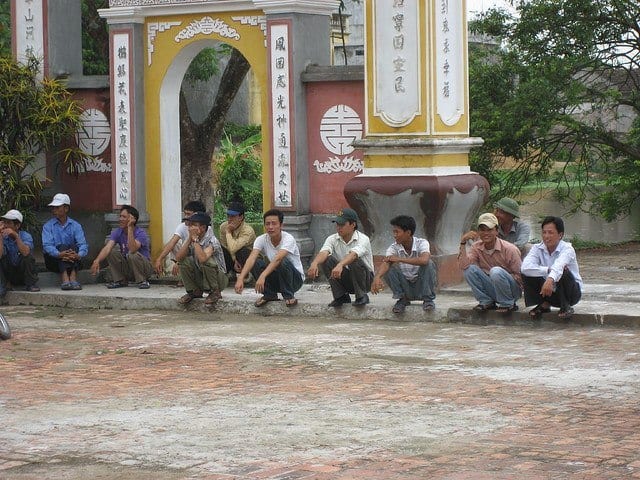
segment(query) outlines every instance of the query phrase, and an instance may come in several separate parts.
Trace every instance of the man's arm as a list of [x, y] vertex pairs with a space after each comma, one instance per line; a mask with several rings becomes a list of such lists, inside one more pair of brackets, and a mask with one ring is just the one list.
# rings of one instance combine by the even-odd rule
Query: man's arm
[[24, 242], [19, 234], [19, 232], [13, 232], [15, 233], [15, 237], [14, 237], [18, 250], [23, 257], [27, 256], [31, 253], [32, 247], [28, 244]]
[[115, 245], [114, 241], [110, 239], [99, 253], [91, 265], [90, 272], [94, 275], [98, 273], [100, 268], [100, 263], [105, 259], [106, 259], [109, 254]]
[[318, 277], [319, 273], [319, 265], [323, 264], [326, 261], [330, 254], [330, 252], [326, 250], [321, 250], [314, 259], [311, 263], [309, 268], [307, 274], [309, 278], [314, 279]]
[[59, 257], [60, 253], [55, 244], [53, 229], [53, 225], [48, 222], [43, 225], [42, 236], [42, 241], [43, 251], [47, 254], [55, 258]]
[[338, 262], [336, 266], [332, 270], [330, 274], [331, 278], [337, 279], [341, 278], [342, 273], [345, 267], [349, 265], [355, 261], [359, 258], [357, 253], [352, 250]]
[[[180, 239], [180, 236], [174, 233], [168, 242], [164, 245], [163, 249], [155, 261], [154, 266], [157, 273], [160, 274], [163, 272], [163, 261], [168, 255], [175, 247]], [[178, 259], [176, 254], [176, 260], [182, 260]], [[183, 242], [188, 243], [189, 242]]]
[[384, 289], [384, 284], [382, 278], [388, 271], [390, 267], [390, 263], [383, 260], [379, 266], [373, 280], [371, 287], [371, 291], [374, 295], [378, 293]]
[[478, 236], [476, 231], [471, 230], [462, 235], [460, 242], [460, 246], [459, 253], [457, 258], [459, 267], [463, 270], [465, 270], [472, 264], [477, 263], [477, 259], [475, 250], [472, 245], [471, 252], [468, 253], [466, 247], [468, 240], [475, 240]]
[[547, 277], [550, 268], [543, 264], [542, 259], [540, 256], [541, 253], [538, 247], [534, 245], [523, 261], [521, 267], [521, 273], [529, 277]]
[[187, 238], [182, 244], [180, 248], [176, 253], [175, 258], [177, 262], [179, 262], [185, 259], [188, 255], [191, 242], [191, 238]]
[[245, 224], [245, 226], [238, 227], [240, 232], [237, 238], [234, 238], [232, 234], [233, 232], [228, 226], [224, 234], [227, 245], [226, 247], [229, 252], [233, 255], [242, 248], [251, 246], [255, 240], [256, 236], [253, 228]]
[[274, 258], [269, 262], [265, 269], [256, 280], [255, 286], [255, 290], [260, 293], [264, 292], [264, 286], [266, 279], [282, 262], [287, 256], [290, 252], [285, 249], [280, 249], [276, 254]]
[[236, 293], [241, 293], [244, 287], [244, 280], [253, 267], [262, 250], [254, 248], [248, 258], [241, 272], [238, 274], [236, 283], [234, 289]]

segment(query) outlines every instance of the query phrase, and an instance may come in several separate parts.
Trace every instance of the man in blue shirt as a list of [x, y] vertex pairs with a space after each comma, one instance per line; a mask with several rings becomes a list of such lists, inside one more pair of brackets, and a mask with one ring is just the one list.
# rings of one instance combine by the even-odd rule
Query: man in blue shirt
[[88, 246], [82, 226], [76, 221], [68, 217], [70, 206], [70, 196], [59, 192], [53, 198], [52, 202], [47, 205], [51, 207], [53, 218], [44, 224], [42, 232], [42, 241], [45, 266], [50, 271], [61, 274], [61, 290], [82, 290], [81, 286], [77, 279], [77, 272], [81, 267], [81, 259], [88, 254]]
[[41, 291], [37, 284], [38, 279], [33, 252], [34, 245], [32, 236], [27, 232], [21, 230], [23, 215], [18, 210], [12, 209], [0, 218], [0, 230], [3, 240], [0, 244], [0, 298], [6, 294], [8, 281], [14, 285], [25, 284], [25, 291], [36, 292]]

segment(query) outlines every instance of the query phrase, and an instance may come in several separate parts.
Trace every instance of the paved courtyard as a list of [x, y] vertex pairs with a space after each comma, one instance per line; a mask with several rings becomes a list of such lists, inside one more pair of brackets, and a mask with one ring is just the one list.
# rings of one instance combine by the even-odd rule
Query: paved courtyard
[[69, 479], [493, 479], [595, 479], [640, 478], [640, 358], [638, 329], [590, 328], [572, 325], [516, 326], [482, 326], [326, 318], [288, 318], [191, 312], [87, 311], [25, 306], [3, 308], [15, 332], [12, 340], [0, 342], [0, 369], [4, 381], [0, 394], [0, 479]]

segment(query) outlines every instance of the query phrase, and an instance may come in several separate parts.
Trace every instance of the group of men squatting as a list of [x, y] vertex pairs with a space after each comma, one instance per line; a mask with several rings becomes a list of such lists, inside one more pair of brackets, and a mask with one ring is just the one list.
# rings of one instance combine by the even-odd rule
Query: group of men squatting
[[[149, 279], [153, 273], [164, 274], [167, 257], [172, 262], [171, 273], [179, 276], [186, 292], [178, 301], [187, 304], [207, 293], [205, 304], [213, 307], [222, 297], [221, 293], [233, 280], [235, 293], [241, 294], [250, 275], [260, 296], [254, 303], [257, 308], [281, 297], [289, 308], [298, 304], [295, 295], [306, 279], [295, 237], [283, 230], [284, 213], [274, 208], [263, 214], [264, 234], [257, 236], [245, 219], [245, 209], [241, 202], [232, 202], [227, 208], [227, 221], [220, 226], [220, 240], [214, 233], [204, 205], [196, 200], [184, 205], [182, 221], [152, 264], [149, 237], [146, 231], [137, 225], [139, 213], [133, 206], [121, 206], [118, 227], [114, 228], [89, 269], [96, 275], [106, 260], [112, 277], [106, 288], [122, 288], [132, 283], [143, 289], [150, 288]], [[564, 224], [562, 218], [549, 216], [542, 221], [542, 241], [533, 245], [529, 244], [530, 227], [519, 219], [519, 205], [515, 200], [505, 197], [494, 204], [494, 212], [479, 215], [477, 229], [462, 234], [457, 262], [478, 303], [473, 309], [480, 312], [492, 310], [505, 314], [518, 309], [517, 302], [524, 292], [525, 306], [536, 306], [528, 312], [532, 318], [538, 318], [553, 307], [559, 308], [558, 318], [569, 319], [574, 312], [572, 307], [580, 300], [583, 287], [574, 248], [564, 240]], [[387, 286], [396, 300], [392, 312], [401, 315], [413, 301], [420, 301], [425, 312], [435, 310], [437, 268], [432, 258], [428, 240], [415, 236], [416, 220], [409, 215], [398, 215], [389, 222], [394, 241], [387, 249], [383, 260], [375, 268], [369, 237], [358, 229], [358, 217], [354, 210], [345, 208], [332, 219], [337, 232], [328, 236], [307, 270], [306, 276], [313, 281], [323, 273], [329, 283], [333, 298], [328, 307], [339, 308], [348, 303], [360, 308], [370, 302], [369, 293], [377, 294]], [[53, 218], [43, 226], [42, 239], [46, 268], [60, 274], [62, 290], [81, 290], [76, 274], [89, 250], [82, 226], [68, 216], [71, 202], [67, 194], [58, 193], [50, 204]], [[23, 283], [28, 291], [38, 291], [32, 236], [20, 228], [24, 217], [18, 210], [9, 210], [0, 220], [3, 240], [0, 244], [0, 295], [4, 295], [8, 286]]]

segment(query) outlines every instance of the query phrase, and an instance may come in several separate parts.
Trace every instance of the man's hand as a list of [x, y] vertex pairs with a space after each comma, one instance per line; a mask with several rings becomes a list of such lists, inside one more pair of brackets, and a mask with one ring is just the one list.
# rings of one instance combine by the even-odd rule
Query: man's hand
[[386, 256], [383, 260], [383, 262], [390, 264], [392, 264], [400, 262], [400, 257], [393, 255], [395, 256]]
[[259, 293], [263, 293], [264, 291], [265, 284], [266, 278], [263, 274], [261, 274], [256, 281], [255, 286], [255, 291]]
[[235, 217], [227, 221], [227, 231], [230, 233], [234, 231], [239, 227], [241, 223], [241, 219], [239, 217]]
[[234, 289], [237, 294], [241, 294], [243, 290], [244, 286], [244, 280], [238, 277], [234, 287]]
[[92, 275], [96, 275], [99, 271], [100, 269], [100, 265], [98, 261], [96, 260], [94, 260], [91, 265], [90, 270], [90, 271]]
[[136, 220], [134, 216], [129, 213], [128, 215], [127, 226], [130, 229], [136, 228], [135, 227]]
[[371, 293], [376, 294], [384, 290], [384, 284], [381, 278], [374, 278], [374, 279], [371, 286]]
[[319, 269], [317, 264], [311, 263], [311, 264], [307, 272], [307, 276], [312, 280], [318, 277], [319, 273]]
[[162, 275], [163, 271], [164, 271], [163, 264], [163, 259], [157, 258], [154, 264], [154, 269], [158, 275]]
[[342, 265], [339, 264], [331, 270], [330, 278], [335, 279], [340, 279], [344, 268]]
[[4, 238], [10, 238], [14, 239], [14, 240], [18, 238], [18, 235], [16, 231], [10, 228], [6, 228], [6, 227], [2, 229], [2, 234]]
[[547, 277], [541, 288], [540, 293], [542, 297], [550, 297], [553, 293], [554, 282], [552, 278], [551, 277]]
[[235, 259], [234, 263], [233, 268], [236, 273], [240, 273], [242, 270], [242, 266], [237, 259], [236, 261]]
[[460, 243], [467, 243], [469, 240], [474, 241], [478, 239], [478, 234], [475, 230], [471, 230], [462, 235], [462, 236], [460, 240]]

